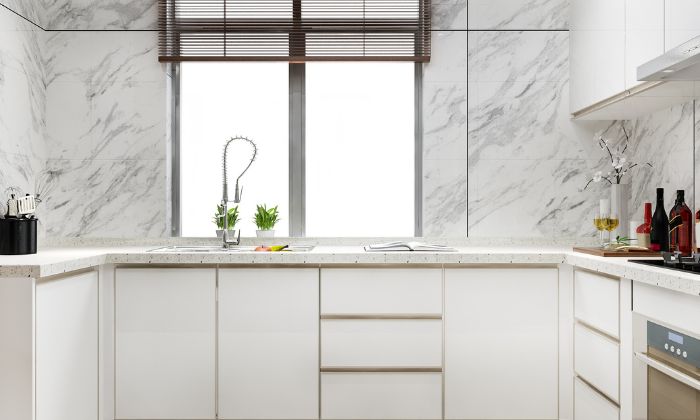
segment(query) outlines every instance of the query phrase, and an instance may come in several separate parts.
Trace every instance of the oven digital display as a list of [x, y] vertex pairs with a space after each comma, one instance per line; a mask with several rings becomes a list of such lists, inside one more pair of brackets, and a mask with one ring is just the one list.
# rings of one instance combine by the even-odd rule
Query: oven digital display
[[681, 345], [685, 344], [684, 343], [684, 337], [681, 335], [669, 331], [668, 334], [668, 338], [669, 340]]

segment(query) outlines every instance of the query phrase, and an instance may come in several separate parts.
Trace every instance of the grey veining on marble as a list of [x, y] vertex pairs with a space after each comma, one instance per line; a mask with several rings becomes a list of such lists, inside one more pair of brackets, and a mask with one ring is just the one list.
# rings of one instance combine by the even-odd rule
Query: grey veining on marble
[[53, 30], [102, 30], [106, 29], [113, 30], [157, 30], [157, 0], [41, 0], [45, 7], [45, 28]]
[[578, 236], [591, 234], [591, 225], [584, 225], [577, 212], [594, 201], [580, 191], [585, 182], [578, 178], [589, 164], [586, 144], [592, 142], [592, 132], [580, 130], [571, 122], [568, 110], [568, 72], [569, 34], [561, 31], [485, 31], [470, 32], [468, 58], [469, 97], [468, 118], [468, 185], [469, 194], [468, 215], [470, 236]]
[[466, 207], [467, 201], [466, 178], [466, 113], [467, 91], [466, 80], [467, 58], [467, 33], [463, 31], [433, 32], [433, 51], [430, 63], [424, 66], [423, 85], [423, 234], [427, 236], [453, 238], [466, 236]]
[[58, 188], [46, 202], [47, 214], [44, 220], [48, 236], [102, 236], [109, 237], [132, 236], [157, 237], [165, 236], [168, 229], [165, 216], [166, 206], [166, 164], [164, 160], [50, 160], [47, 165], [59, 177]]
[[47, 214], [44, 221], [49, 236], [130, 236], [161, 237], [169, 232], [166, 220], [168, 179], [166, 167], [166, 80], [165, 67], [157, 62], [156, 34], [151, 32], [61, 32], [50, 32], [47, 38], [47, 101], [49, 112], [47, 123], [48, 168], [56, 174], [58, 187], [46, 204]]
[[[46, 154], [44, 139], [46, 111], [41, 52], [44, 34], [41, 29], [4, 7], [0, 7], [0, 202], [5, 202], [5, 190], [9, 187], [18, 187], [22, 193], [33, 193], [37, 177], [43, 168], [43, 164]], [[16, 3], [17, 10], [30, 14], [34, 11], [32, 2], [22, 4]], [[0, 203], [0, 211], [4, 208]]]
[[468, 29], [474, 30], [564, 30], [569, 28], [569, 6], [570, 0], [468, 0]]
[[431, 5], [432, 9], [431, 23], [432, 29], [437, 31], [454, 30], [463, 30], [467, 29], [467, 0], [433, 0]]

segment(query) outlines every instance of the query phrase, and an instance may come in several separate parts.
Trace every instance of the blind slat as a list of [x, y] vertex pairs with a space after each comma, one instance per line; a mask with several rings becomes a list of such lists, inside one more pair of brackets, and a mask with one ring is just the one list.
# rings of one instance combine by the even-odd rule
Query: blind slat
[[164, 62], [173, 61], [288, 61], [293, 62], [338, 60], [359, 61], [377, 61], [394, 60], [426, 62], [430, 60], [431, 25], [430, 0], [159, 0], [159, 60]]

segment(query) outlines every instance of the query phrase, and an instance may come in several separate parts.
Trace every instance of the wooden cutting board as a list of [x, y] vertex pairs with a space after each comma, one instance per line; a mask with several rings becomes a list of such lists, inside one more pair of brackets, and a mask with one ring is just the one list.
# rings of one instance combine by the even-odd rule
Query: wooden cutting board
[[619, 251], [615, 250], [605, 249], [590, 247], [573, 247], [574, 252], [578, 252], [602, 257], [656, 257], [660, 256], [660, 252], [650, 251], [633, 250], [627, 251]]

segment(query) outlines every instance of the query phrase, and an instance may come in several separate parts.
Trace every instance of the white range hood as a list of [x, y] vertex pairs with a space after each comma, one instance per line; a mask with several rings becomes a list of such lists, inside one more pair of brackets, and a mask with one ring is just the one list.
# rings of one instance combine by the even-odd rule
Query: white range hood
[[637, 77], [639, 81], [700, 81], [700, 36], [688, 41], [658, 57], [638, 67], [637, 72]]

